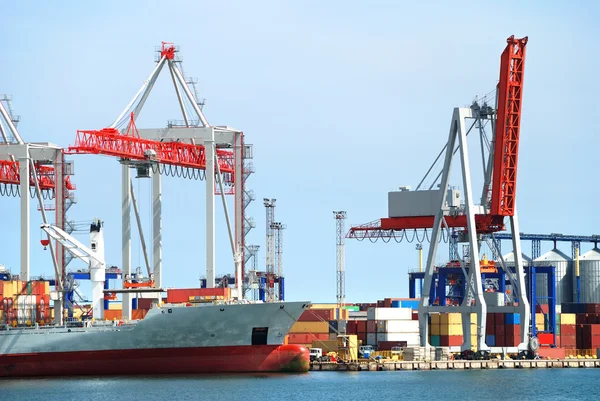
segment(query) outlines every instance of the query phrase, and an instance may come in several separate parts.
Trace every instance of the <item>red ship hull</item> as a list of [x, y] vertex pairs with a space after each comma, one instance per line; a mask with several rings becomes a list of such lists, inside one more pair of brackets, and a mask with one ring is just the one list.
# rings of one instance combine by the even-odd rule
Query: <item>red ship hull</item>
[[240, 346], [185, 348], [168, 348], [125, 350], [33, 353], [27, 354], [0, 355], [0, 377], [47, 376], [100, 375], [177, 374], [228, 373], [261, 372], [307, 372], [309, 367], [309, 352], [307, 348], [299, 345], [261, 345], [259, 346]]

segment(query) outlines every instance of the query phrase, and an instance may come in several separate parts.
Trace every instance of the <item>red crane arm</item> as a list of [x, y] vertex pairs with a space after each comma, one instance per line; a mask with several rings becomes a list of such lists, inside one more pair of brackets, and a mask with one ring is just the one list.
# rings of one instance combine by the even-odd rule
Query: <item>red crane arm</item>
[[[346, 238], [360, 238], [369, 237], [373, 232], [378, 231], [381, 237], [386, 233], [390, 235], [392, 231], [420, 229], [429, 229], [433, 227], [434, 223], [434, 216], [416, 216], [412, 217], [405, 217], [383, 218], [374, 222], [358, 226], [351, 227]], [[479, 233], [490, 233], [504, 230], [505, 228], [502, 216], [497, 216], [477, 214], [475, 218], [476, 231]], [[466, 215], [458, 215], [456, 216], [445, 216], [446, 223], [449, 228], [466, 228], [468, 224]]]
[[[20, 181], [19, 166], [19, 162], [16, 162], [0, 160], [0, 184], [19, 185]], [[53, 167], [41, 165], [35, 165], [35, 168], [39, 184], [41, 190], [50, 190], [55, 188], [54, 170]], [[35, 186], [34, 180], [30, 177], [30, 185]], [[68, 181], [66, 186], [71, 186], [70, 181]], [[67, 188], [69, 189], [75, 189], [74, 188]]]
[[515, 211], [516, 185], [520, 125], [522, 100], [523, 79], [526, 45], [529, 38], [516, 39], [512, 36], [507, 39], [507, 46], [501, 56], [500, 76], [498, 86], [498, 109], [494, 150], [494, 165], [491, 196], [491, 215], [513, 216]]
[[[131, 135], [123, 135], [115, 128], [106, 128], [99, 130], [83, 130], [77, 131], [75, 144], [68, 147], [67, 154], [100, 154], [134, 160], [148, 160], [147, 150], [151, 150], [155, 152], [157, 162], [165, 164], [205, 170], [206, 166], [206, 159], [205, 148], [202, 146], [179, 142], [162, 142], [146, 139]], [[219, 164], [222, 173], [234, 173], [233, 158], [233, 152], [227, 150], [217, 149]]]

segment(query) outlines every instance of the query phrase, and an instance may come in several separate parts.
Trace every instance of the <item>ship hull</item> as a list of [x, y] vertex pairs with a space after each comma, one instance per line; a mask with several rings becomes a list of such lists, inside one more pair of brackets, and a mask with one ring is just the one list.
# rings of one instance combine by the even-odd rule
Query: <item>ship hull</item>
[[182, 348], [142, 349], [103, 351], [18, 354], [0, 356], [0, 377], [53, 376], [99, 375], [138, 375], [179, 374], [234, 373], [261, 372], [307, 372], [309, 367], [309, 352], [307, 348], [296, 345], [263, 345], [261, 346], [246, 346]]
[[284, 344], [285, 336], [307, 306], [308, 302], [287, 302], [283, 303], [211, 305], [199, 306], [164, 305], [150, 309], [143, 320], [132, 322], [99, 322], [81, 327], [65, 327], [3, 328], [0, 332], [0, 377], [35, 376], [173, 374], [260, 372], [307, 372], [309, 363], [309, 350], [301, 346]]

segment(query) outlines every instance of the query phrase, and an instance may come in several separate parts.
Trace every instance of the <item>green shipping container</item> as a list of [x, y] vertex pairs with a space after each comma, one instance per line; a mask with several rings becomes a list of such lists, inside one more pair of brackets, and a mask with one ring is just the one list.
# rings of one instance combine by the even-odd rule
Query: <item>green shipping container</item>
[[432, 335], [430, 341], [430, 345], [433, 346], [440, 346], [440, 336], [436, 335]]
[[356, 312], [360, 311], [360, 310], [359, 306], [344, 306], [343, 309]]

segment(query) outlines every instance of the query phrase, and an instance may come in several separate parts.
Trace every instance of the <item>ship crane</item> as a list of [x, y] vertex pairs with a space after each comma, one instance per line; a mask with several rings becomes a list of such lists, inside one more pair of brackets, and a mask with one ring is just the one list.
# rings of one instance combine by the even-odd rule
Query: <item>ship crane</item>
[[[477, 313], [477, 346], [480, 351], [490, 350], [485, 342], [486, 312], [519, 312], [522, 322], [530, 322], [530, 313], [525, 288], [525, 283], [516, 206], [516, 181], [525, 52], [527, 37], [518, 40], [512, 36], [507, 39], [507, 45], [501, 56], [500, 77], [497, 87], [497, 113], [490, 112], [490, 107], [455, 108], [452, 116], [442, 172], [438, 175], [439, 185], [437, 189], [419, 190], [412, 191], [405, 187], [389, 194], [389, 217], [364, 225], [352, 227], [346, 237], [355, 239], [402, 238], [410, 231], [431, 229], [431, 236], [422, 294], [419, 307], [419, 321], [422, 346], [428, 346], [428, 317], [431, 312], [462, 312], [464, 341], [461, 347], [463, 351], [471, 349], [471, 336], [470, 313]], [[500, 262], [519, 297], [518, 307], [495, 306], [488, 308], [483, 296], [479, 251], [480, 241], [486, 236], [505, 229], [504, 219], [509, 218], [515, 257], [515, 272], [508, 272], [501, 257]], [[445, 232], [448, 239], [452, 238], [451, 229], [457, 232], [458, 242], [469, 242], [469, 270], [467, 274], [465, 261], [456, 255], [467, 284], [467, 293], [460, 306], [436, 306], [430, 296], [438, 244]], [[484, 180], [480, 205], [475, 204], [471, 183], [467, 138], [466, 119], [475, 119], [481, 128], [483, 121], [489, 120], [492, 126], [493, 136], [487, 161], [483, 156]], [[449, 189], [449, 180], [453, 157], [456, 152], [460, 154], [464, 199], [463, 205], [459, 190]], [[529, 347], [529, 325], [522, 323], [520, 351]], [[491, 240], [492, 248], [497, 242]]]
[[59, 243], [76, 258], [81, 260], [89, 265], [90, 280], [92, 285], [92, 298], [93, 316], [97, 319], [103, 319], [104, 286], [106, 270], [106, 266], [104, 254], [104, 244], [102, 222], [99, 220], [94, 220], [90, 226], [90, 247], [87, 247], [78, 240], [60, 228], [46, 223], [41, 225], [41, 229], [47, 233], [49, 237], [55, 240]]

